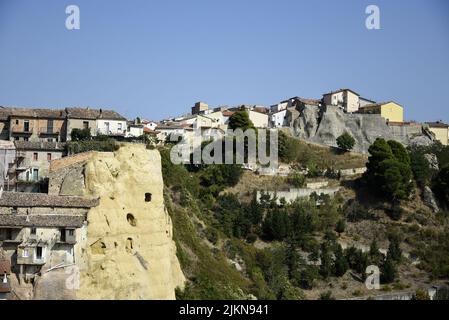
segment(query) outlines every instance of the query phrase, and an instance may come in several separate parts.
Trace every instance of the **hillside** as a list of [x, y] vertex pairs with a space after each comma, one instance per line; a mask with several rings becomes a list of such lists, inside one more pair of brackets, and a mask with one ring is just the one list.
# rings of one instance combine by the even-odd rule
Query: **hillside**
[[[280, 150], [282, 160], [296, 170], [309, 169], [302, 184], [319, 181], [341, 188], [335, 197], [305, 198], [292, 203], [276, 204], [271, 198], [256, 200], [255, 191], [285, 190], [298, 187], [298, 174], [293, 173], [286, 177], [259, 176], [252, 172], [221, 166], [208, 166], [198, 169], [174, 165], [169, 162], [167, 149], [161, 150], [165, 188], [165, 200], [174, 225], [174, 236], [181, 267], [188, 281], [185, 290], [177, 290], [178, 299], [330, 299], [347, 299], [395, 294], [413, 295], [432, 286], [446, 283], [449, 276], [446, 266], [449, 249], [448, 215], [444, 210], [436, 214], [423, 201], [421, 188], [415, 185], [410, 197], [394, 203], [373, 192], [360, 176], [342, 178], [334, 173], [341, 169], [358, 168], [365, 165], [368, 157], [355, 153], [343, 153], [337, 149], [319, 146], [295, 139], [289, 140], [287, 151]], [[380, 290], [368, 290], [364, 283], [366, 267], [371, 264], [377, 265], [382, 273]], [[439, 157], [444, 162], [444, 152], [440, 150]]]

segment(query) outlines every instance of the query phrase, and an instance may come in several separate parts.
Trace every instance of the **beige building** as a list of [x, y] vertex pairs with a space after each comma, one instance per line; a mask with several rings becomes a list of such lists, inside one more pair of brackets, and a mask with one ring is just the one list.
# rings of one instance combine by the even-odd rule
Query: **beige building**
[[437, 122], [430, 122], [426, 123], [429, 129], [434, 135], [437, 140], [441, 142], [441, 144], [445, 146], [449, 145], [449, 125], [439, 121]]
[[359, 109], [359, 113], [368, 114], [380, 114], [388, 122], [404, 122], [404, 108], [396, 102], [391, 101], [389, 102], [371, 104], [367, 104]]
[[256, 111], [251, 110], [247, 111], [249, 115], [249, 118], [252, 122], [256, 128], [267, 128], [269, 124], [269, 118], [268, 114], [258, 112]]
[[190, 112], [194, 115], [206, 112], [209, 108], [208, 104], [203, 102], [197, 102], [192, 108], [192, 112]]
[[58, 142], [65, 141], [66, 135], [67, 134], [65, 121], [66, 115], [64, 110], [50, 109], [13, 108], [9, 108], [9, 139], [16, 141], [39, 141]]
[[75, 263], [75, 249], [85, 235], [87, 213], [89, 209], [98, 205], [98, 200], [92, 200], [79, 197], [66, 196], [62, 197], [38, 193], [4, 192], [0, 200], [0, 249], [11, 267], [11, 275], [18, 278], [13, 282], [20, 285], [35, 279], [41, 272], [55, 266], [69, 265]]
[[341, 90], [334, 91], [323, 95], [323, 101], [325, 105], [339, 106], [343, 108], [345, 112], [352, 113], [358, 111], [360, 104], [360, 95], [357, 93], [349, 89], [339, 89]]

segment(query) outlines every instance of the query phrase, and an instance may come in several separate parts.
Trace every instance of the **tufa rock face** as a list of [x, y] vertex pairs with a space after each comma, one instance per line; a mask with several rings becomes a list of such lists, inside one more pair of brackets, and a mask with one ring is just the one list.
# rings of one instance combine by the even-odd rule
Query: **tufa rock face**
[[[88, 222], [86, 235], [77, 247], [76, 258], [80, 273], [80, 286], [76, 293], [77, 299], [175, 299], [175, 287], [183, 287], [185, 279], [176, 256], [176, 248], [172, 236], [172, 227], [171, 220], [165, 208], [163, 198], [163, 184], [160, 155], [158, 151], [147, 150], [143, 145], [124, 144], [116, 153], [93, 153], [87, 161], [82, 164], [83, 170], [70, 169], [71, 173], [63, 183], [73, 181], [83, 171], [84, 185], [76, 181], [74, 191], [80, 194], [80, 187], [84, 186], [83, 194], [88, 197], [99, 198], [99, 205], [90, 210], [87, 217]], [[67, 193], [68, 185], [62, 190]]]
[[353, 151], [367, 153], [369, 146], [378, 138], [383, 138], [387, 140], [395, 140], [405, 144], [411, 143], [412, 139], [416, 139], [419, 137], [421, 143], [433, 143], [426, 135], [415, 137], [415, 132], [409, 134], [406, 127], [402, 132], [395, 133], [386, 123], [385, 119], [379, 115], [373, 114], [348, 114], [336, 106], [326, 106], [321, 108], [316, 106], [308, 105], [304, 105], [299, 108], [299, 113], [292, 114], [292, 130], [294, 135], [300, 138], [313, 142], [330, 146], [337, 146], [336, 139], [346, 131], [353, 136], [356, 141]]

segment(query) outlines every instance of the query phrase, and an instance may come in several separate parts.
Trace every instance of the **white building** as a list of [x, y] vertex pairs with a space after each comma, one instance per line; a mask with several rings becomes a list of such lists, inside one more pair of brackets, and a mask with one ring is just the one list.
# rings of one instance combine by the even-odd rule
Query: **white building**
[[282, 127], [287, 125], [286, 121], [287, 109], [283, 109], [283, 110], [270, 114], [270, 126], [274, 128]]
[[99, 134], [113, 136], [125, 136], [127, 131], [127, 122], [125, 118], [116, 112], [107, 110], [100, 110], [99, 115], [97, 119], [96, 118], [97, 132]]
[[334, 91], [323, 95], [323, 101], [325, 105], [339, 106], [346, 112], [350, 113], [357, 112], [360, 106], [360, 95], [352, 90], [348, 89], [339, 89], [341, 90]]
[[129, 124], [128, 127], [128, 129], [126, 133], [126, 137], [140, 137], [143, 135], [144, 131], [144, 125], [142, 124]]

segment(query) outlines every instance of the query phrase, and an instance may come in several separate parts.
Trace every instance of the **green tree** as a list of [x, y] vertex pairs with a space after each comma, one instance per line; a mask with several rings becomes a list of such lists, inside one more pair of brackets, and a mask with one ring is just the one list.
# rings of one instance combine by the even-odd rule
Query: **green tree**
[[404, 147], [399, 143], [392, 141], [386, 142], [383, 138], [378, 138], [369, 148], [370, 156], [367, 165], [367, 170], [365, 176], [372, 189], [393, 200], [404, 199], [409, 196], [413, 188], [412, 177], [412, 173], [410, 165], [410, 159]]
[[331, 276], [334, 272], [332, 257], [329, 245], [325, 242], [321, 245], [321, 249], [320, 258], [321, 258], [320, 273], [322, 277], [326, 279]]
[[404, 146], [400, 143], [396, 141], [392, 140], [389, 140], [388, 143], [391, 149], [393, 155], [395, 159], [404, 164], [410, 165], [410, 157], [407, 151]]
[[348, 261], [347, 260], [343, 253], [342, 247], [338, 244], [336, 247], [335, 254], [335, 259], [334, 266], [335, 274], [337, 277], [341, 277], [345, 274], [349, 267]]
[[300, 173], [295, 171], [290, 175], [288, 179], [290, 183], [291, 184], [296, 188], [302, 188], [304, 185], [306, 181], [306, 177]]
[[335, 226], [335, 231], [340, 234], [344, 232], [346, 227], [346, 223], [344, 219], [340, 219], [337, 223], [336, 228]]
[[346, 132], [344, 133], [338, 137], [336, 141], [339, 148], [344, 150], [346, 151], [350, 151], [354, 146], [356, 141], [355, 140], [348, 132]]
[[384, 262], [381, 268], [381, 279], [382, 283], [390, 283], [394, 281], [397, 275], [397, 272], [395, 263], [389, 254], [387, 254], [387, 257]]
[[238, 128], [242, 129], [244, 131], [248, 129], [254, 129], [254, 125], [250, 119], [249, 116], [248, 112], [244, 111], [245, 110], [241, 110], [236, 112], [229, 118], [229, 128], [234, 130]]
[[423, 187], [429, 183], [432, 178], [433, 172], [433, 171], [430, 166], [428, 160], [426, 159], [422, 153], [416, 152], [412, 152], [411, 155], [411, 167], [415, 180], [419, 186]]
[[91, 140], [91, 133], [90, 128], [78, 129], [80, 128], [73, 128], [71, 132], [71, 140], [74, 141], [84, 141]]
[[435, 180], [434, 187], [434, 189], [437, 195], [441, 200], [443, 202], [447, 205], [449, 205], [449, 165], [447, 165], [440, 169], [440, 170]]

